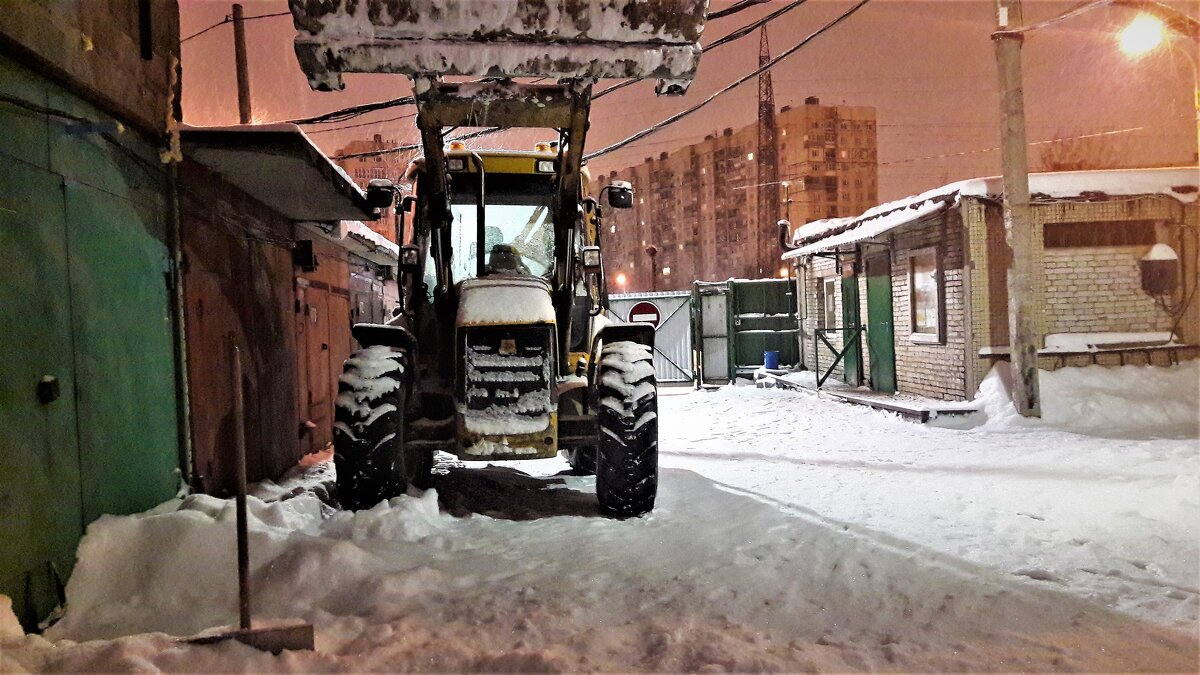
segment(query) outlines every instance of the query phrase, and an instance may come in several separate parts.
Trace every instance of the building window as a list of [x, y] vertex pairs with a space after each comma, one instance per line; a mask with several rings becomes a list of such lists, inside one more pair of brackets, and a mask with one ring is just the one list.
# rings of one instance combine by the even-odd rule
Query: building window
[[838, 318], [836, 308], [836, 301], [839, 277], [826, 277], [823, 281], [823, 327], [831, 329], [838, 327]]
[[940, 343], [942, 339], [942, 283], [939, 254], [936, 246], [913, 251], [909, 258], [909, 294], [911, 338], [915, 341]]

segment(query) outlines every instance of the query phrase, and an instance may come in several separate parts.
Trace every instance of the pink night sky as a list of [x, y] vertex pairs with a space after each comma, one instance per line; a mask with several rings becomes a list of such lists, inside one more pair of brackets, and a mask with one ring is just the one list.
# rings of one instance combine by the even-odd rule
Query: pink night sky
[[[894, 199], [955, 180], [999, 173], [999, 98], [991, 33], [995, 26], [995, 5], [991, 0], [876, 0], [778, 65], [772, 71], [777, 106], [801, 104], [806, 96], [817, 96], [824, 103], [875, 107], [878, 121], [880, 200]], [[1038, 32], [1027, 39], [1023, 53], [1029, 141], [1115, 132], [1096, 141], [1130, 167], [1188, 163], [1196, 153], [1193, 89], [1195, 46], [1179, 40], [1135, 60], [1118, 50], [1114, 34], [1135, 16], [1130, 9], [1105, 7]], [[289, 16], [251, 20], [247, 25], [254, 121], [269, 122], [314, 115], [342, 107], [398, 97], [410, 92], [407, 78], [396, 75], [348, 75], [343, 93], [311, 92], [292, 52], [293, 29]], [[704, 56], [690, 94], [681, 98], [656, 98], [649, 83], [639, 83], [598, 101], [593, 107], [588, 145], [592, 150], [626, 137], [703, 98], [757, 66], [758, 32]], [[194, 125], [236, 124], [237, 112], [231, 25], [226, 24], [183, 43], [184, 120]], [[621, 168], [702, 139], [704, 135], [755, 121], [757, 88], [752, 80], [686, 119], [631, 146], [591, 162], [594, 171]], [[380, 135], [404, 144], [418, 141], [411, 106], [385, 110], [344, 123], [306, 128], [315, 142], [330, 154], [350, 141]], [[851, 6], [843, 0], [812, 0], [769, 24], [771, 53], [782, 52]], [[230, 13], [230, 3], [214, 0], [181, 0], [181, 37], [188, 37]], [[707, 24], [704, 42], [711, 41], [781, 6], [783, 0], [777, 0]], [[1078, 3], [1025, 0], [1027, 24], [1054, 16]], [[244, 0], [247, 17], [286, 11], [284, 0]], [[528, 133], [488, 136], [488, 145], [525, 147], [531, 140]], [[1172, 3], [1173, 8], [1195, 15], [1195, 3]], [[333, 131], [327, 129], [366, 122], [371, 124]]]

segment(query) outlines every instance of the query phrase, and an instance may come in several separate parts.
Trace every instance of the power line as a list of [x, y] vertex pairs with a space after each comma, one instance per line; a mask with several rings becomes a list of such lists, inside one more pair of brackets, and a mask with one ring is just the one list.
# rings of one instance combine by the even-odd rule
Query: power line
[[[702, 48], [702, 54], [747, 35], [783, 14], [803, 4], [808, 0], [794, 0], [790, 4], [767, 15], [754, 22], [741, 27], [718, 39], [712, 43]], [[595, 94], [593, 100], [598, 99], [608, 94], [642, 81], [644, 78], [635, 78], [608, 87]]]
[[306, 125], [342, 122], [375, 111], [405, 105], [411, 105], [415, 103], [415, 98], [411, 95], [390, 100], [358, 105], [333, 111], [312, 117], [289, 120], [285, 122], [300, 125]]
[[[935, 159], [941, 159], [1000, 151], [999, 146], [951, 153], [946, 153], [935, 155], [882, 162], [877, 165], [881, 167]], [[1070, 137], [1031, 142], [1027, 145], [1032, 146], [1049, 144], [1067, 141], [1098, 137], [1108, 136], [1144, 130], [1145, 126], [1140, 126], [1087, 134]]]
[[410, 113], [405, 115], [389, 118], [364, 122], [336, 127], [319, 129], [305, 132], [308, 135], [320, 134], [373, 125], [386, 123], [415, 117], [417, 113]]
[[[208, 32], [218, 27], [232, 22], [232, 16], [226, 15], [222, 20], [207, 27], [195, 33], [180, 40], [181, 44], [187, 42]], [[280, 12], [276, 13], [244, 17], [243, 21], [284, 16], [291, 16], [291, 12]]]
[[767, 0], [740, 0], [729, 7], [725, 9], [707, 13], [705, 17], [708, 21], [726, 17], [757, 5], [769, 1]]
[[860, 0], [859, 2], [835, 19], [761, 66], [711, 95], [703, 101], [663, 120], [656, 124], [628, 138], [586, 155], [583, 159], [588, 160], [616, 150], [658, 131], [689, 115], [710, 103], [718, 97], [762, 73], [849, 17], [867, 4], [871, 0]]

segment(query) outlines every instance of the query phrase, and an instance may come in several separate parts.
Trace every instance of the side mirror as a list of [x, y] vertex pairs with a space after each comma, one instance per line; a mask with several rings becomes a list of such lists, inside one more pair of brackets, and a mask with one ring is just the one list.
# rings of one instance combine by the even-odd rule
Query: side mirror
[[586, 272], [599, 272], [601, 265], [601, 250], [599, 246], [584, 246], [581, 251], [582, 265]]
[[367, 204], [373, 208], [380, 209], [384, 209], [388, 208], [392, 205], [396, 189], [393, 183], [387, 179], [372, 179], [368, 184], [366, 194]]
[[398, 259], [398, 267], [400, 272], [411, 274], [419, 271], [419, 262], [420, 258], [418, 245], [408, 244], [400, 247]]
[[620, 209], [627, 209], [633, 207], [633, 189], [630, 183], [623, 181], [614, 181], [611, 185], [607, 186], [608, 196], [608, 203], [610, 207]]

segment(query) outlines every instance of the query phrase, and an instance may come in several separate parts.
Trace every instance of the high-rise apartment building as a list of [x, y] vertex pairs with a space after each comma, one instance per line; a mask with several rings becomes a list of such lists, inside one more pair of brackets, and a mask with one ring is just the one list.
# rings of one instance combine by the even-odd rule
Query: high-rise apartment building
[[[760, 239], [778, 240], [777, 223], [756, 223], [760, 190], [755, 159], [758, 137], [754, 123], [735, 131], [732, 127], [706, 137], [702, 142], [651, 158], [638, 165], [594, 177], [592, 193], [614, 180], [628, 180], [635, 188], [634, 208], [626, 210], [605, 209], [604, 228], [606, 270], [612, 292], [690, 288], [692, 281], [774, 276], [780, 269], [777, 247]], [[812, 96], [801, 106], [785, 106], [777, 113], [778, 174], [781, 185], [779, 214], [796, 225], [824, 218], [857, 215], [877, 202], [877, 132], [873, 107], [823, 106]], [[648, 247], [653, 247], [654, 278]]]

